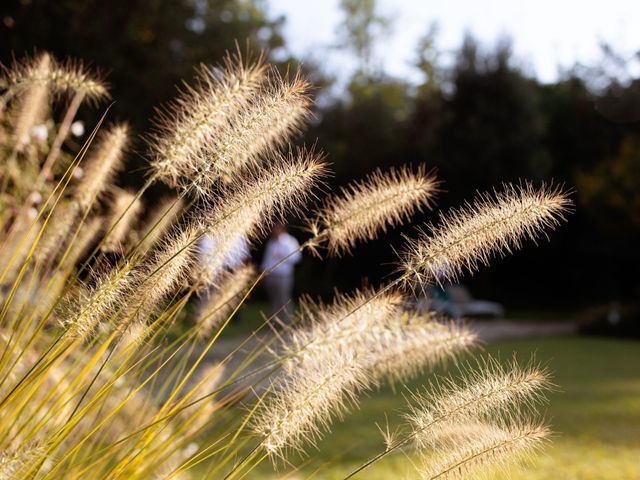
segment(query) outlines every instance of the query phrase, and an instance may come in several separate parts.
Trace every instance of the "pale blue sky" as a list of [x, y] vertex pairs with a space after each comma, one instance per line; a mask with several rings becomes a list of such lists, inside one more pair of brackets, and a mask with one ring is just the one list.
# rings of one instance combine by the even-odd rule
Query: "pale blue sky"
[[[557, 76], [559, 67], [571, 67], [576, 61], [596, 63], [599, 57], [598, 41], [603, 40], [615, 46], [617, 50], [629, 55], [640, 49], [640, 0], [445, 0], [439, 1], [417, 0], [379, 0], [381, 11], [393, 19], [393, 33], [379, 46], [378, 55], [385, 70], [393, 75], [415, 80], [419, 78], [410, 63], [415, 59], [415, 50], [418, 39], [426, 32], [431, 22], [435, 21], [440, 25], [437, 46], [446, 51], [459, 47], [466, 30], [470, 31], [484, 43], [493, 44], [503, 35], [512, 36], [514, 50], [528, 71], [536, 73], [542, 81], [553, 81]], [[338, 0], [267, 0], [271, 15], [285, 15], [287, 19], [284, 30], [289, 49], [298, 56], [310, 56], [322, 65], [328, 72], [336, 74], [350, 70], [354, 64], [352, 59], [329, 47], [336, 42], [336, 28], [342, 17]], [[640, 74], [640, 62], [635, 62], [636, 73]]]

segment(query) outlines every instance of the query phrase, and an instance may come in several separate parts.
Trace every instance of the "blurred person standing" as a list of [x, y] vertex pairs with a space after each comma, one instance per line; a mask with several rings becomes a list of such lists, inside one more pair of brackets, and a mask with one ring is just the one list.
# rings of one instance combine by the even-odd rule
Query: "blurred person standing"
[[272, 316], [279, 313], [279, 318], [286, 324], [290, 324], [293, 309], [290, 304], [294, 285], [294, 267], [301, 259], [301, 254], [298, 250], [300, 246], [296, 238], [289, 234], [284, 224], [276, 224], [273, 228], [266, 246], [261, 266], [261, 270], [268, 273], [264, 279], [264, 284], [268, 297]]
[[[225, 271], [230, 272], [234, 271], [243, 266], [250, 257], [250, 250], [248, 240], [244, 235], [237, 238], [221, 260], [216, 254], [218, 247], [218, 243], [214, 235], [208, 234], [204, 234], [199, 240], [197, 244], [198, 266], [202, 273], [210, 282], [199, 295], [196, 309], [200, 315], [207, 304], [210, 297], [217, 289], [217, 280]], [[233, 318], [237, 321], [240, 319], [238, 314]]]

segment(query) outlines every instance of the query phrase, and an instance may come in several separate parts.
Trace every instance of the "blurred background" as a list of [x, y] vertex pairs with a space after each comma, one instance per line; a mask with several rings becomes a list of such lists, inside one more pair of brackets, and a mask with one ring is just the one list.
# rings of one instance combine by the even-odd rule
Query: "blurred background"
[[[316, 86], [314, 119], [296, 142], [317, 145], [326, 152], [334, 172], [325, 189], [335, 189], [374, 170], [409, 164], [434, 170], [443, 183], [435, 211], [443, 212], [505, 182], [550, 182], [572, 189], [575, 209], [565, 225], [545, 239], [460, 280], [473, 297], [504, 305], [505, 319], [474, 322], [488, 353], [506, 360], [516, 355], [525, 361], [533, 356], [552, 371], [559, 390], [552, 392], [547, 415], [558, 435], [535, 469], [505, 479], [640, 479], [640, 344], [628, 337], [640, 337], [640, 27], [640, 4], [637, 0], [594, 2], [571, 0], [506, 1], [344, 0], [303, 1], [299, 0], [3, 0], [0, 9], [0, 62], [7, 65], [26, 54], [48, 49], [59, 58], [77, 57], [102, 70], [111, 86], [115, 103], [109, 112], [110, 120], [129, 120], [140, 137], [150, 130], [154, 108], [170, 100], [183, 79], [189, 82], [198, 63], [217, 64], [227, 50], [262, 51], [284, 72], [301, 68]], [[395, 249], [403, 243], [402, 234], [414, 236], [416, 225], [439, 221], [437, 212], [426, 212], [410, 226], [358, 247], [353, 256], [319, 262], [306, 253], [296, 275], [296, 292], [329, 297], [335, 288], [347, 292], [366, 283], [378, 285], [394, 273]], [[398, 412], [400, 391], [380, 389], [322, 443], [307, 472], [321, 465], [325, 479], [339, 478], [383, 446], [371, 425], [387, 423], [387, 413]], [[255, 292], [236, 323], [229, 325], [220, 344], [232, 350], [263, 320], [264, 292]], [[123, 185], [142, 185], [146, 166], [144, 142], [141, 138], [130, 156], [128, 174], [119, 180]], [[397, 455], [368, 474], [369, 479], [400, 478], [408, 463]], [[83, 106], [78, 116], [91, 128], [105, 106]], [[302, 242], [306, 234], [299, 219], [290, 218], [291, 232]], [[146, 196], [147, 207], [167, 192], [156, 186]], [[405, 386], [412, 392], [429, 382], [425, 375]], [[580, 332], [620, 336], [616, 339], [572, 335], [578, 326]], [[254, 246], [253, 261], [259, 264], [263, 247]], [[268, 470], [256, 478], [274, 478]]]
[[[640, 16], [640, 3], [625, 1], [591, 2], [507, 2], [343, 0], [304, 2], [293, 0], [109, 0], [3, 0], [0, 19], [0, 62], [9, 65], [14, 57], [47, 49], [59, 57], [76, 56], [105, 71], [115, 99], [110, 118], [131, 121], [139, 135], [149, 130], [154, 108], [172, 98], [181, 79], [190, 80], [198, 62], [215, 63], [238, 41], [241, 49], [264, 50], [281, 69], [301, 67], [317, 86], [315, 118], [299, 142], [315, 143], [327, 153], [335, 174], [327, 184], [333, 189], [378, 167], [384, 169], [408, 163], [434, 169], [443, 184], [437, 207], [443, 211], [503, 182], [525, 179], [558, 183], [573, 189], [576, 206], [568, 224], [537, 248], [532, 245], [463, 281], [474, 296], [499, 301], [509, 309], [544, 309], [569, 315], [592, 310], [610, 316], [633, 308], [640, 293], [640, 99], [640, 31], [632, 20]], [[354, 258], [318, 263], [307, 257], [298, 271], [297, 291], [327, 296], [335, 286], [342, 290], [383, 281], [395, 269], [393, 247], [400, 246], [402, 230], [358, 249]], [[141, 140], [131, 162], [133, 172], [123, 182], [140, 184], [144, 169], [144, 144]], [[88, 107], [81, 114], [93, 125], [97, 111]], [[420, 220], [437, 220], [431, 211]], [[302, 240], [305, 233], [294, 228], [292, 232]]]

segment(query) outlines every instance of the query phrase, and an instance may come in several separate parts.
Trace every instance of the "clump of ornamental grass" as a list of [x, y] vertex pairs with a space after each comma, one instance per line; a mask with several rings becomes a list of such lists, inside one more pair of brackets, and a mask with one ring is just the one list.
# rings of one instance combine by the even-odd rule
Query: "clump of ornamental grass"
[[111, 183], [115, 174], [122, 166], [127, 146], [129, 142], [129, 127], [125, 123], [112, 125], [98, 136], [96, 144], [85, 161], [82, 170], [82, 179], [74, 188], [74, 199], [78, 204], [81, 210], [85, 210], [90, 207], [99, 196]]
[[[94, 106], [109, 94], [102, 77], [76, 61], [60, 62], [45, 52], [2, 70], [0, 108], [8, 113], [0, 124], [1, 221], [0, 226], [0, 477], [50, 480], [63, 478], [243, 478], [266, 459], [288, 468], [329, 432], [334, 421], [346, 417], [364, 396], [387, 384], [397, 391], [411, 378], [470, 354], [478, 341], [471, 322], [456, 322], [440, 314], [413, 311], [415, 285], [449, 281], [521, 246], [527, 237], [536, 240], [558, 225], [571, 204], [567, 194], [556, 186], [508, 185], [442, 217], [439, 225], [426, 227], [401, 252], [397, 277], [386, 284], [337, 295], [329, 302], [302, 300], [294, 325], [270, 319], [232, 350], [218, 341], [240, 307], [269, 271], [257, 274], [251, 264], [230, 268], [232, 252], [240, 240], [256, 246], [276, 221], [295, 215], [311, 234], [298, 250], [327, 249], [330, 255], [355, 254], [357, 245], [410, 220], [415, 213], [433, 208], [439, 182], [424, 166], [378, 171], [323, 200], [316, 198], [328, 169], [322, 152], [288, 145], [310, 116], [310, 84], [298, 73], [281, 76], [261, 56], [228, 55], [218, 67], [200, 66], [194, 83], [184, 85], [174, 101], [158, 111], [153, 132], [147, 136], [149, 175], [142, 189], [131, 191], [118, 185], [115, 173], [125, 169], [129, 145], [135, 135], [126, 124], [96, 125], [77, 152], [66, 142], [80, 105]], [[474, 478], [483, 467], [505, 466], [537, 449], [550, 434], [537, 411], [550, 382], [544, 369], [488, 360], [466, 368], [459, 379], [441, 380], [412, 395], [403, 428], [387, 440], [387, 447], [349, 474], [355, 476], [382, 458], [397, 451], [410, 451], [422, 458], [420, 474], [427, 478]], [[148, 188], [159, 180], [175, 191], [160, 202], [148, 193]], [[198, 256], [198, 243], [205, 236], [215, 244], [206, 264]], [[52, 105], [63, 96], [71, 98], [59, 122], [51, 118]]]

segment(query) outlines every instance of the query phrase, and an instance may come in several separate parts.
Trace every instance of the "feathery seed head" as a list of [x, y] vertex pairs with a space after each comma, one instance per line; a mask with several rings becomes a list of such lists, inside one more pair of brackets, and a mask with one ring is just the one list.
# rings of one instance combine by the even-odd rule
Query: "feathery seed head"
[[61, 309], [59, 317], [62, 325], [67, 331], [67, 335], [72, 338], [87, 338], [94, 333], [101, 322], [108, 319], [121, 308], [131, 293], [133, 285], [131, 274], [133, 266], [128, 262], [123, 265], [114, 269], [103, 275], [96, 274], [95, 287], [83, 287], [78, 290], [66, 308]]
[[428, 232], [422, 232], [418, 239], [409, 242], [401, 256], [401, 270], [406, 280], [421, 283], [430, 283], [454, 280], [466, 270], [475, 272], [481, 264], [487, 265], [492, 257], [509, 253], [521, 247], [524, 240], [528, 238], [535, 240], [544, 234], [545, 229], [553, 229], [559, 225], [572, 204], [567, 193], [558, 188], [544, 185], [536, 190], [529, 182], [519, 186], [505, 185], [504, 191], [493, 195], [485, 194], [476, 199], [472, 205], [466, 205], [443, 216], [438, 227], [430, 227]]
[[308, 361], [315, 361], [326, 356], [328, 351], [344, 351], [356, 356], [361, 363], [365, 363], [362, 354], [370, 354], [371, 340], [391, 319], [400, 315], [400, 311], [405, 299], [399, 292], [388, 292], [377, 294], [369, 289], [355, 291], [352, 295], [338, 294], [332, 305], [326, 306], [304, 298], [301, 302], [301, 310], [307, 313], [308, 326], [294, 330], [289, 337], [283, 341], [282, 348], [287, 358], [284, 369], [291, 371]]
[[[15, 61], [11, 68], [4, 68], [5, 74], [0, 81], [0, 85], [13, 95], [19, 95], [37, 85], [43, 86], [50, 92], [56, 94], [71, 93], [81, 93], [87, 98], [94, 101], [109, 97], [108, 87], [101, 78], [100, 74], [91, 73], [79, 60], [68, 60], [63, 63], [58, 62], [51, 54], [44, 52], [32, 58], [28, 57], [20, 61]], [[48, 65], [46, 69], [41, 68], [44, 61]]]
[[247, 289], [251, 281], [255, 278], [256, 272], [255, 268], [252, 264], [247, 264], [232, 272], [225, 272], [216, 283], [216, 288], [214, 292], [210, 293], [199, 313], [197, 321], [199, 325], [198, 334], [201, 338], [209, 336], [226, 317], [236, 305], [239, 298]]
[[184, 282], [189, 281], [189, 274], [194, 265], [196, 249], [196, 243], [201, 234], [201, 227], [195, 223], [183, 228], [174, 228], [172, 232], [161, 244], [149, 254], [147, 259], [138, 267], [134, 273], [135, 293], [128, 299], [127, 308], [123, 316], [129, 322], [145, 322], [149, 316], [154, 314], [163, 301]]
[[5, 449], [0, 452], [0, 479], [12, 480], [22, 478], [23, 474], [46, 453], [46, 449], [41, 445], [36, 442], [32, 442], [17, 447]]
[[84, 175], [82, 180], [75, 189], [74, 196], [83, 210], [88, 208], [99, 194], [106, 189], [116, 171], [122, 166], [123, 156], [128, 143], [128, 136], [129, 128], [127, 124], [112, 125], [106, 132], [101, 133], [97, 145], [93, 148], [84, 168]]
[[262, 158], [271, 154], [297, 131], [309, 114], [310, 99], [308, 94], [309, 84], [296, 75], [291, 81], [279, 77], [273, 78], [261, 89], [255, 93], [251, 101], [241, 106], [231, 120], [218, 128], [215, 136], [202, 154], [199, 163], [194, 165], [194, 173], [189, 176], [182, 176], [183, 187], [192, 188], [201, 195], [206, 195], [212, 185], [220, 179], [228, 182], [234, 180], [239, 172], [257, 165]]
[[[2, 65], [3, 76], [0, 79], [0, 87], [6, 90], [11, 91], [16, 95], [30, 88], [36, 84], [46, 84], [49, 80], [54, 60], [48, 52], [43, 52], [33, 57], [27, 56], [20, 61], [15, 60], [10, 68]], [[46, 69], [42, 68], [43, 62], [48, 65]]]
[[360, 365], [348, 353], [340, 352], [339, 354], [327, 355], [317, 361], [305, 363], [304, 368], [300, 368], [288, 375], [283, 375], [278, 378], [273, 386], [274, 390], [267, 402], [261, 406], [251, 420], [252, 431], [262, 438], [262, 446], [274, 461], [285, 456], [290, 451], [302, 452], [305, 444], [315, 444], [329, 428], [334, 417], [342, 417], [356, 400], [356, 393], [366, 384], [366, 374]]
[[202, 169], [206, 149], [228, 122], [236, 116], [239, 109], [252, 98], [265, 79], [266, 67], [261, 55], [253, 64], [246, 64], [240, 54], [230, 55], [225, 58], [223, 65], [215, 69], [201, 66], [198, 71], [197, 81], [194, 87], [186, 86], [174, 101], [158, 112], [158, 117], [155, 122], [156, 131], [150, 138], [150, 147], [152, 158], [151, 166], [154, 175], [171, 186], [176, 186], [184, 182], [183, 177], [192, 176]]
[[452, 380], [445, 380], [441, 385], [430, 385], [430, 389], [423, 394], [414, 394], [410, 412], [407, 416], [416, 437], [425, 438], [433, 437], [430, 432], [437, 429], [445, 422], [464, 420], [473, 417], [482, 418], [487, 415], [498, 413], [508, 413], [520, 405], [534, 411], [537, 403], [545, 400], [544, 394], [551, 386], [547, 373], [543, 370], [532, 366], [520, 367], [514, 362], [504, 367], [495, 360], [490, 359], [476, 369], [468, 369], [462, 373], [463, 382], [459, 383]]
[[547, 441], [550, 435], [549, 429], [543, 425], [531, 423], [523, 423], [511, 426], [504, 426], [486, 425], [465, 441], [457, 442], [448, 449], [439, 451], [435, 461], [431, 464], [426, 465], [422, 472], [422, 478], [426, 480], [437, 480], [468, 478], [472, 475], [476, 478], [489, 468], [505, 470], [516, 461], [527, 459]]
[[450, 358], [454, 358], [475, 344], [476, 336], [465, 326], [451, 322], [446, 323], [433, 320], [434, 315], [418, 316], [401, 311], [405, 300], [398, 292], [386, 292], [378, 295], [366, 290], [351, 296], [340, 296], [332, 306], [326, 307], [303, 300], [300, 308], [310, 317], [310, 326], [296, 329], [282, 342], [281, 349], [285, 355], [284, 369], [290, 372], [309, 361], [316, 361], [331, 352], [340, 351], [348, 352], [365, 369], [370, 383], [378, 384], [384, 381], [391, 383], [403, 381]]
[[45, 53], [39, 56], [29, 63], [28, 71], [31, 80], [25, 88], [20, 89], [18, 101], [13, 106], [10, 114], [13, 119], [13, 135], [15, 142], [16, 150], [21, 151], [30, 141], [31, 131], [33, 126], [41, 122], [48, 107], [48, 103], [50, 90], [49, 85], [46, 80], [51, 74], [53, 60], [49, 54]]
[[108, 86], [104, 81], [100, 72], [90, 71], [81, 61], [70, 59], [63, 63], [56, 62], [55, 68], [53, 69], [50, 81], [52, 91], [59, 94], [66, 93], [80, 94], [89, 101], [96, 102], [101, 100], [110, 98]]
[[370, 370], [373, 377], [378, 381], [385, 381], [392, 384], [397, 383], [402, 383], [419, 374], [460, 355], [472, 348], [477, 342], [477, 335], [466, 326], [452, 321], [447, 322], [434, 320], [431, 315], [423, 316], [405, 316], [391, 318], [387, 325], [370, 344], [371, 360]]
[[318, 212], [311, 226], [312, 231], [325, 232], [329, 250], [333, 254], [343, 253], [354, 247], [358, 241], [372, 240], [382, 231], [401, 224], [417, 211], [429, 206], [437, 193], [439, 184], [432, 175], [427, 174], [422, 167], [413, 173], [408, 167], [383, 173], [378, 170], [360, 182], [354, 183], [336, 195], [330, 197]]

